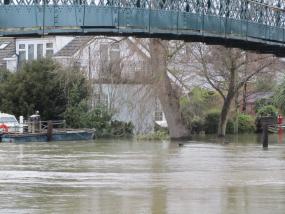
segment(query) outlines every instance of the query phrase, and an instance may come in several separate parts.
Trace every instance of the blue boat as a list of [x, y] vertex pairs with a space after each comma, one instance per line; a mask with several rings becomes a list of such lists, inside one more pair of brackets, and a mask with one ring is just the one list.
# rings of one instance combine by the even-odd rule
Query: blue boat
[[95, 135], [95, 131], [93, 130], [66, 130], [62, 131], [57, 131], [51, 134], [51, 138], [50, 140], [47, 133], [3, 133], [0, 137], [0, 142], [16, 143], [33, 142], [38, 142], [59, 141], [75, 141], [90, 140], [94, 139]]
[[67, 129], [66, 125], [64, 120], [60, 121], [41, 121], [38, 113], [29, 117], [29, 121], [23, 122], [23, 118], [19, 124], [14, 115], [0, 113], [0, 142], [13, 142], [17, 143], [30, 142], [37, 142], [60, 141], [71, 141], [90, 140], [94, 139], [95, 135], [95, 129]]

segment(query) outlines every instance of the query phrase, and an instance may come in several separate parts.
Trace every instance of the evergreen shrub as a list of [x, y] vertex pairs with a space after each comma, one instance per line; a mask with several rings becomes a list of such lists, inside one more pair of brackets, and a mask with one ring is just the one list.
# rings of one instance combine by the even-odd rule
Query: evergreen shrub
[[238, 132], [241, 133], [250, 133], [255, 131], [255, 118], [253, 116], [245, 114], [239, 114], [238, 117]]
[[219, 111], [211, 111], [206, 114], [205, 119], [204, 128], [205, 134], [216, 134], [218, 130], [218, 125], [219, 121], [220, 113]]
[[[220, 113], [219, 111], [212, 111], [208, 113], [205, 118], [204, 128], [205, 134], [217, 134], [219, 121]], [[251, 132], [255, 130], [254, 121], [254, 120], [251, 116], [242, 114], [240, 115], [239, 116], [239, 133]], [[229, 134], [233, 134], [234, 132], [234, 120], [232, 119], [228, 119], [226, 130], [226, 133]]]
[[194, 134], [198, 134], [203, 131], [204, 127], [204, 121], [201, 117], [195, 116], [192, 121], [191, 128], [191, 133]]
[[264, 106], [258, 110], [257, 115], [257, 117], [271, 116], [276, 117], [278, 112], [275, 106], [271, 105], [268, 105]]

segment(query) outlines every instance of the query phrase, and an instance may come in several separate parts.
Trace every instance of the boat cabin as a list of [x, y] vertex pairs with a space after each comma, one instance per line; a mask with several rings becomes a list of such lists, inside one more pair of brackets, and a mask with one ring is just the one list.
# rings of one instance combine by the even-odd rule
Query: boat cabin
[[13, 115], [2, 113], [0, 111], [0, 132], [19, 132], [20, 128], [20, 125], [15, 116]]

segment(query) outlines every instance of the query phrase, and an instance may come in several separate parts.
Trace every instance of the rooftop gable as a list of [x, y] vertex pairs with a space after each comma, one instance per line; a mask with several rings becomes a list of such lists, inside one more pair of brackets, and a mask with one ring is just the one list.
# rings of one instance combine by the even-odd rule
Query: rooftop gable
[[79, 37], [80, 36], [76, 37], [72, 40], [64, 47], [55, 54], [54, 57], [71, 57], [75, 55], [81, 48], [87, 46], [85, 45], [95, 37], [91, 36], [83, 36]]
[[2, 66], [6, 63], [4, 59], [7, 58], [13, 57], [16, 53], [16, 46], [15, 39], [13, 38], [1, 38], [0, 41], [0, 66]]

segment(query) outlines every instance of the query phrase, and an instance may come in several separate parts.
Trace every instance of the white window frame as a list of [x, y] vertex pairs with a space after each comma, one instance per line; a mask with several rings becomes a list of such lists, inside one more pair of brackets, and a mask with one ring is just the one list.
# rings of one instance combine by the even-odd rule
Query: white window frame
[[[47, 54], [47, 50], [48, 51], [52, 50], [53, 52], [52, 56], [54, 53], [54, 43], [52, 42], [46, 42], [44, 46], [45, 46], [44, 56], [45, 58]], [[47, 48], [48, 44], [52, 44], [52, 47], [48, 47]]]
[[[20, 51], [25, 51], [25, 60], [28, 60], [28, 46], [30, 45], [34, 45], [34, 60], [35, 60], [39, 59], [37, 58], [38, 44], [42, 44], [43, 46], [43, 57], [46, 57], [46, 54], [47, 50], [53, 50], [53, 54], [54, 52], [54, 47], [55, 43], [53, 41], [45, 40], [38, 40], [34, 41], [33, 40], [29, 40], [25, 41], [20, 41], [17, 43], [17, 47], [16, 52], [18, 56]], [[47, 44], [50, 43], [52, 44], [52, 48], [47, 48]], [[20, 50], [20, 45], [24, 45], [25, 46], [24, 50], [22, 47]]]

